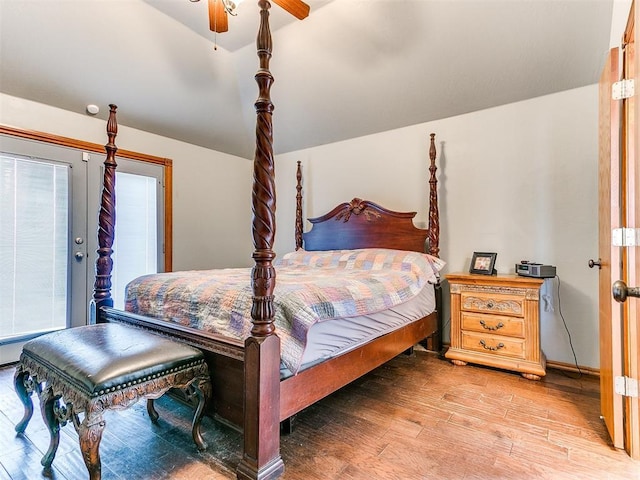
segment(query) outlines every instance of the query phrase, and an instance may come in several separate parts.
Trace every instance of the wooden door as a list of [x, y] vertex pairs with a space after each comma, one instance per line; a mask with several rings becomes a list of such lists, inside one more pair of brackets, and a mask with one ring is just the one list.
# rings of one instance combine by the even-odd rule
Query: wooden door
[[599, 84], [599, 238], [599, 309], [601, 413], [615, 447], [623, 449], [623, 406], [622, 397], [614, 395], [614, 379], [622, 374], [621, 355], [621, 341], [622, 337], [620, 311], [612, 302], [611, 286], [618, 278], [620, 261], [618, 248], [612, 247], [612, 229], [618, 227], [620, 216], [619, 192], [620, 117], [621, 109], [620, 101], [611, 99], [612, 84], [620, 79], [619, 58], [619, 48], [614, 48], [609, 53]]
[[[611, 289], [614, 283], [620, 279], [626, 286], [635, 287], [640, 283], [639, 248], [640, 205], [636, 198], [640, 182], [640, 171], [638, 157], [635, 146], [639, 140], [640, 109], [636, 108], [634, 96], [620, 100], [612, 100], [611, 85], [622, 78], [635, 79], [638, 56], [635, 46], [636, 9], [632, 6], [623, 41], [622, 54], [617, 48], [611, 50], [600, 81], [600, 125], [599, 196], [599, 251], [601, 267], [599, 281], [601, 412], [614, 446], [625, 449], [633, 458], [640, 459], [640, 404], [637, 396], [628, 390], [624, 393], [616, 393], [615, 381], [626, 378], [637, 381], [640, 376], [640, 339], [638, 299], [630, 296], [622, 303], [614, 302]], [[626, 238], [622, 241], [613, 242], [613, 230], [624, 233], [618, 238]]]

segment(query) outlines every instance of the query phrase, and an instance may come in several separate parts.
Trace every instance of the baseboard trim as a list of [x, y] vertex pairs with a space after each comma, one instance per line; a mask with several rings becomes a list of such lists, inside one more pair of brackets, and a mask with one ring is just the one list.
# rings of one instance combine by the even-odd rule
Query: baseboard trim
[[600, 377], [600, 373], [599, 369], [590, 367], [580, 366], [577, 368], [575, 364], [570, 364], [551, 360], [547, 360], [546, 364], [548, 368], [578, 373]]

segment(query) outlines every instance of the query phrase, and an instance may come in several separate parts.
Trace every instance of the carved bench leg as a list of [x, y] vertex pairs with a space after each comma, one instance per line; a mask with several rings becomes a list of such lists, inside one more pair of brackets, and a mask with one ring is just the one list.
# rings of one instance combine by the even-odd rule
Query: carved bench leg
[[54, 395], [51, 387], [47, 387], [40, 393], [40, 403], [42, 416], [45, 423], [50, 434], [50, 443], [47, 451], [42, 458], [41, 463], [45, 468], [49, 468], [53, 461], [59, 444], [60, 432], [60, 424], [55, 412], [55, 405], [59, 398], [59, 396]]
[[29, 372], [24, 371], [21, 366], [18, 366], [14, 377], [14, 382], [15, 390], [22, 403], [24, 406], [24, 413], [23, 417], [14, 428], [17, 433], [23, 433], [32, 417], [34, 408], [31, 396], [34, 389], [34, 384], [33, 380], [30, 376]]
[[148, 399], [147, 402], [147, 411], [150, 418], [152, 422], [156, 423], [159, 418], [159, 415], [156, 410], [154, 404], [154, 399]]
[[207, 400], [211, 395], [212, 389], [210, 379], [209, 377], [200, 377], [191, 385], [198, 399], [198, 405], [197, 405], [192, 424], [192, 437], [199, 451], [206, 451], [207, 445], [202, 436], [200, 426], [201, 428], [201, 423], [204, 413]]
[[90, 480], [101, 480], [101, 461], [99, 452], [99, 448], [105, 424], [101, 414], [86, 412], [84, 419], [78, 427], [79, 440], [82, 456], [89, 473]]

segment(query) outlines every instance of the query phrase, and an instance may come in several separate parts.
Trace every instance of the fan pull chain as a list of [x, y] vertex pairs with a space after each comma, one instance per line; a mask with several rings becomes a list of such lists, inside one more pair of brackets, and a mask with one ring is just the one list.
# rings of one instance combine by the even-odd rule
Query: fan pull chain
[[[214, 15], [214, 51], [217, 51], [217, 15]], [[217, 1], [219, 0], [215, 0], [213, 1]]]

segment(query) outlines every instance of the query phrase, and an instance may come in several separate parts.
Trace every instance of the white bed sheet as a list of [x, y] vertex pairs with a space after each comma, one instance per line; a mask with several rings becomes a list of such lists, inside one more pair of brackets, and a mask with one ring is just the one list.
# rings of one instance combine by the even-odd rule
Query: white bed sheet
[[[433, 284], [427, 284], [414, 298], [393, 308], [369, 315], [329, 320], [315, 323], [308, 332], [306, 347], [302, 359], [300, 372], [327, 359], [346, 353], [365, 343], [388, 333], [402, 326], [422, 318], [435, 310], [435, 289]], [[282, 366], [281, 371], [281, 379], [292, 375], [291, 371]]]

